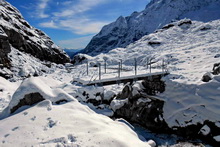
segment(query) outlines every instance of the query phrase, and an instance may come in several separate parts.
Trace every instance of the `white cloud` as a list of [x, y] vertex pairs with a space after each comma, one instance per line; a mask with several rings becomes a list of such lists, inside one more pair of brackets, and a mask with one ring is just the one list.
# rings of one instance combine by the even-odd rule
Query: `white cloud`
[[74, 49], [82, 49], [86, 47], [86, 46], [92, 38], [94, 36], [92, 35], [88, 36], [79, 38], [77, 38], [66, 40], [62, 40], [58, 41], [58, 45], [64, 47], [62, 48], [67, 48], [72, 49], [73, 45], [74, 47]]
[[[105, 21], [101, 21], [90, 19], [90, 18], [86, 12], [94, 8], [95, 7], [108, 1], [110, 0], [80, 0], [76, 1], [76, 0], [72, 1], [68, 0], [69, 1], [63, 1], [59, 3], [59, 8], [51, 12], [51, 20], [48, 20], [39, 24], [41, 27], [50, 28], [54, 28], [71, 31], [76, 34], [83, 35], [98, 33], [103, 26], [109, 23], [110, 22]], [[53, 0], [40, 0], [41, 2], [38, 6], [41, 13], [39, 13], [41, 18], [45, 18], [49, 16], [48, 15], [44, 13], [46, 8], [49, 6], [47, 6], [49, 2]]]
[[54, 16], [61, 17], [71, 17], [80, 13], [86, 12], [87, 11], [98, 5], [102, 4], [108, 1], [109, 0], [79, 0], [77, 4], [76, 1], [67, 1], [63, 2], [63, 4], [65, 7], [65, 9], [63, 9], [60, 11], [54, 13]]
[[41, 28], [42, 27], [49, 28], [53, 28], [66, 30], [71, 31], [76, 34], [81, 35], [94, 34], [99, 32], [103, 26], [109, 23], [110, 22], [94, 21], [90, 20], [86, 18], [82, 19], [78, 19], [78, 18], [76, 19], [68, 19], [64, 20], [52, 21], [40, 23]]
[[47, 18], [50, 16], [47, 14], [45, 14], [45, 10], [48, 6], [48, 2], [51, 0], [40, 0], [36, 7], [36, 11], [37, 15], [36, 16], [40, 18]]
[[49, 28], [58, 28], [58, 26], [53, 22], [55, 21], [49, 21], [51, 22], [46, 22], [40, 23], [41, 28], [42, 27]]

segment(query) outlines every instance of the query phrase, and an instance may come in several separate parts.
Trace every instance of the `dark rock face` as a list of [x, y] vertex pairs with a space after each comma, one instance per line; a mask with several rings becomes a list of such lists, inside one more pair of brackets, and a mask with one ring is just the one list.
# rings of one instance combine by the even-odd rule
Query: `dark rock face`
[[208, 81], [212, 80], [211, 74], [207, 73], [203, 75], [202, 80], [204, 82], [210, 82]]
[[33, 105], [44, 100], [45, 100], [41, 94], [39, 93], [32, 93], [25, 95], [23, 99], [21, 99], [19, 103], [10, 110], [12, 114], [14, 112], [21, 107], [24, 106], [28, 105], [29, 106]]
[[[208, 120], [207, 120], [202, 123], [202, 124], [200, 123], [192, 125], [190, 125], [183, 127], [174, 127], [172, 131], [172, 133], [174, 133], [183, 137], [190, 140], [191, 139], [200, 139], [205, 142], [214, 146], [219, 146], [219, 142], [218, 142], [212, 137], [217, 136], [218, 136], [220, 131], [220, 128], [215, 125], [215, 123]], [[203, 133], [204, 130], [203, 127], [206, 126], [210, 129], [210, 132], [206, 131], [207, 132]], [[208, 134], [205, 134], [206, 133]]]
[[89, 60], [82, 54], [77, 54], [79, 55], [74, 56], [71, 62], [72, 64], [76, 65], [77, 64], [81, 64], [86, 62], [87, 61]]
[[49, 61], [54, 62], [58, 64], [62, 64], [70, 61], [69, 57], [55, 45], [47, 35], [41, 31], [32, 27], [25, 21], [23, 17], [17, 9], [5, 1], [3, 0], [0, 3], [1, 10], [0, 11], [0, 52], [1, 50], [0, 55], [1, 59], [0, 60], [0, 64], [3, 64], [8, 67], [10, 65], [10, 61], [9, 61], [7, 56], [10, 51], [11, 51], [10, 46], [14, 47], [16, 49], [20, 50], [20, 51], [28, 53], [39, 59], [43, 61]]
[[8, 52], [9, 54], [11, 50], [10, 46], [9, 41], [6, 35], [3, 35], [4, 32], [2, 28], [0, 26], [0, 65], [1, 63], [3, 67], [10, 67], [10, 61], [7, 56]]
[[163, 118], [163, 111], [164, 101], [149, 95], [155, 95], [159, 92], [163, 92], [165, 89], [165, 85], [163, 81], [161, 81], [161, 76], [154, 76], [147, 78], [142, 82], [142, 86], [145, 88], [137, 92], [136, 91], [134, 96], [133, 92], [135, 89], [134, 87], [130, 85], [126, 85], [123, 90], [119, 95], [118, 93], [117, 99], [122, 100], [128, 98], [128, 103], [127, 103], [123, 106], [115, 111], [114, 115], [116, 116], [114, 117], [122, 117], [128, 120], [139, 124], [147, 128], [152, 130], [157, 131], [161, 130], [166, 131], [170, 130], [167, 125]]
[[220, 63], [215, 63], [213, 67], [213, 74], [216, 75], [220, 74]]
[[149, 129], [153, 130], [157, 132], [163, 130], [164, 132], [169, 130], [169, 129], [166, 123], [163, 118], [163, 109], [164, 101], [142, 94], [138, 95], [136, 95], [135, 99], [130, 98], [127, 104], [124, 105], [124, 106], [114, 112], [115, 117], [122, 117], [132, 122], [138, 123], [139, 124]]
[[149, 95], [154, 95], [154, 96], [158, 93], [163, 93], [165, 90], [165, 86], [166, 88], [165, 82], [161, 80], [162, 76], [163, 75], [158, 75], [154, 76], [148, 77], [142, 82], [142, 86], [143, 85], [145, 89], [144, 90], [145, 93]]

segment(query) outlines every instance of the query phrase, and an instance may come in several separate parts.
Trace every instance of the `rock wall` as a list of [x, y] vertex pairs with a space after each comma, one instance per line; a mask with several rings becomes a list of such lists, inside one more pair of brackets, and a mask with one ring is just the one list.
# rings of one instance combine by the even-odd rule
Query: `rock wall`
[[162, 76], [153, 76], [147, 78], [143, 81], [140, 83], [134, 84], [133, 86], [129, 85], [126, 85], [121, 93], [118, 94], [116, 98], [118, 100], [128, 99], [128, 102], [126, 103], [121, 107], [114, 112], [114, 116], [117, 117], [122, 117], [132, 122], [137, 123], [147, 128], [155, 131], [158, 132], [164, 131], [165, 132], [169, 130], [168, 126], [163, 118], [163, 107], [165, 102], [162, 100], [155, 97], [156, 93], [159, 93], [165, 91], [165, 84], [161, 79]]
[[144, 127], [156, 133], [176, 134], [184, 138], [186, 141], [200, 139], [205, 142], [214, 146], [219, 145], [219, 141], [215, 139], [219, 137], [220, 128], [218, 123], [207, 120], [196, 124], [189, 123], [185, 126], [178, 125], [171, 128], [166, 121], [163, 116], [164, 110], [164, 106], [166, 102], [162, 99], [157, 97], [156, 95], [165, 91], [165, 86], [166, 88], [165, 82], [161, 80], [161, 76], [154, 76], [146, 79], [140, 83], [138, 83], [127, 85], [124, 88], [111, 103], [112, 110], [114, 111], [114, 117], [119, 118], [123, 118], [131, 122], [139, 124]]
[[11, 50], [9, 43], [9, 41], [7, 37], [3, 31], [3, 30], [0, 26], [0, 68], [3, 67], [10, 67], [10, 61], [7, 56], [8, 52], [9, 54]]

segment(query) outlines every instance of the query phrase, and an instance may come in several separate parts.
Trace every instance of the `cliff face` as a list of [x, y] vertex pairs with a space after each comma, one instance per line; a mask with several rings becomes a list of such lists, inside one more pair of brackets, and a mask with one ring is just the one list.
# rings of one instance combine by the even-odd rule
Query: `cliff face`
[[120, 17], [114, 22], [108, 25], [104, 26], [100, 32], [96, 35], [82, 52], [93, 56], [101, 53], [110, 51], [112, 49], [119, 47], [125, 47], [130, 44], [138, 40], [143, 36], [147, 34], [151, 33], [160, 28], [166, 24], [174, 20], [179, 20], [183, 18], [189, 18], [192, 20], [207, 22], [213, 20], [219, 19], [220, 15], [218, 15], [220, 12], [220, 0], [195, 0], [191, 1], [185, 0], [152, 0], [146, 7], [142, 12], [135, 12], [130, 15], [132, 16], [124, 17]]
[[57, 63], [65, 63], [70, 61], [69, 57], [61, 50], [53, 42], [45, 33], [29, 25], [27, 21], [25, 21], [23, 17], [19, 11], [14, 7], [4, 0], [0, 0], [0, 58], [1, 56], [0, 63], [4, 66], [10, 66], [10, 62], [7, 56], [10, 51], [11, 51], [11, 47], [13, 47], [23, 52], [28, 53], [39, 59], [43, 61], [49, 61]]

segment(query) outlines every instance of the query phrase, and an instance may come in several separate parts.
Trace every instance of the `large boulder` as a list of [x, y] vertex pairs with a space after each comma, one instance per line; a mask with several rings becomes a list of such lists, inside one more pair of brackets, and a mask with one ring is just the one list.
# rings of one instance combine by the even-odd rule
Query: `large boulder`
[[210, 82], [208, 81], [212, 80], [212, 76], [211, 73], [207, 73], [203, 75], [202, 80], [204, 82]]
[[0, 119], [2, 119], [6, 117], [15, 112], [24, 106], [31, 106], [35, 104], [44, 100], [48, 100], [49, 101], [53, 104], [58, 104], [62, 102], [74, 101], [74, 98], [61, 89], [58, 88], [54, 89], [53, 89], [38, 77], [32, 77], [28, 79], [26, 79], [24, 80], [19, 87], [15, 92], [13, 95], [11, 100], [9, 104], [0, 114]]

